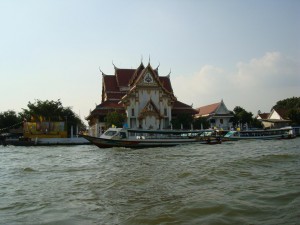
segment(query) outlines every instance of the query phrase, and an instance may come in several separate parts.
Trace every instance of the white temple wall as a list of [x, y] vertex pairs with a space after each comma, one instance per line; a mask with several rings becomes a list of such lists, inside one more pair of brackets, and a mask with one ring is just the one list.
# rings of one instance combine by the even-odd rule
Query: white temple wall
[[[171, 119], [171, 106], [168, 105], [168, 98], [160, 99], [160, 90], [155, 88], [153, 89], [145, 88], [147, 89], [139, 89], [137, 93], [133, 94], [135, 95], [129, 99], [129, 104], [126, 110], [127, 118], [127, 123], [130, 128], [136, 128], [141, 127], [144, 129], [149, 129], [150, 126], [152, 129], [165, 128], [169, 123]], [[141, 121], [138, 120], [139, 115], [151, 98], [151, 100], [154, 103], [160, 114], [159, 116], [163, 115], [163, 119], [156, 116], [148, 116]], [[166, 115], [165, 113], [166, 110]], [[134, 116], [133, 114], [134, 111]]]

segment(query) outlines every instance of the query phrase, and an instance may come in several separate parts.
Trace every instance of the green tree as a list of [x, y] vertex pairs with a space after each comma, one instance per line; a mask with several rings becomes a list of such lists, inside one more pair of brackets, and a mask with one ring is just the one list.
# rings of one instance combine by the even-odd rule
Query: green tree
[[64, 107], [62, 111], [59, 116], [59, 118], [62, 118], [66, 123], [65, 125], [68, 129], [68, 133], [71, 129], [72, 126], [73, 128], [73, 134], [77, 133], [76, 132], [75, 127], [78, 126], [79, 128], [79, 130], [86, 130], [86, 126], [82, 121], [77, 114], [75, 114], [71, 108], [72, 107]]
[[23, 109], [22, 115], [28, 120], [33, 121], [60, 121], [64, 119], [60, 118], [63, 116], [65, 108], [62, 105], [61, 101], [59, 99], [56, 101], [51, 100], [51, 101], [47, 100], [43, 101], [39, 100], [35, 100], [34, 104], [29, 101], [27, 105], [28, 109]]
[[252, 126], [251, 125], [253, 121], [253, 114], [250, 112], [248, 112], [243, 108], [239, 106], [236, 106], [233, 111], [234, 112], [234, 116], [231, 121], [232, 121], [234, 126], [236, 126], [240, 124], [243, 125], [248, 124], [248, 126]]
[[177, 117], [171, 120], [172, 125], [174, 129], [181, 129], [181, 124], [183, 127], [183, 129], [190, 129], [191, 127], [192, 122], [193, 124], [193, 119], [192, 115], [188, 114], [179, 114]]
[[79, 116], [75, 114], [71, 108], [72, 107], [63, 107], [62, 103], [61, 102], [59, 98], [57, 101], [50, 100], [52, 101], [47, 100], [45, 101], [37, 100], [36, 99], [34, 103], [29, 102], [27, 106], [28, 108], [29, 109], [24, 109], [22, 110], [24, 111], [19, 114], [28, 121], [48, 121], [46, 122], [55, 121], [64, 121], [65, 123], [66, 128], [68, 132], [71, 130], [71, 126], [73, 126], [73, 132], [75, 135], [76, 129], [74, 128], [78, 125], [80, 130], [85, 130], [86, 128], [85, 124], [82, 121], [79, 117]]
[[288, 116], [291, 121], [292, 119], [292, 125], [300, 125], [300, 110], [298, 109], [290, 109], [288, 113]]
[[263, 126], [261, 122], [262, 121], [257, 120], [259, 119], [253, 118], [251, 124], [250, 122], [250, 127], [259, 128], [263, 128]]
[[287, 111], [287, 114], [289, 118], [292, 122], [291, 121], [292, 125], [299, 125], [300, 123], [300, 97], [291, 97], [293, 98], [289, 98], [282, 100], [278, 101], [273, 107], [275, 109], [283, 109]]
[[300, 109], [300, 97], [292, 97], [290, 98], [286, 98], [288, 99], [281, 100], [276, 103], [277, 104], [272, 107], [275, 109], [288, 109], [286, 110], [295, 109]]
[[263, 127], [261, 122], [255, 118], [253, 118], [253, 114], [250, 112], [248, 112], [243, 108], [237, 105], [231, 113], [233, 116], [230, 121], [231, 122], [232, 122], [234, 126], [238, 126], [239, 125], [243, 126], [246, 124], [247, 124], [249, 128], [255, 127], [256, 128], [261, 128]]
[[194, 120], [193, 125], [194, 129], [199, 129], [204, 128], [202, 129], [207, 129], [211, 126], [210, 125], [209, 121], [205, 118], [200, 117], [195, 119]]
[[12, 110], [10, 110], [0, 113], [0, 132], [8, 132], [9, 128], [12, 128], [13, 125], [13, 128], [18, 128], [22, 126], [22, 119], [16, 112]]
[[113, 125], [117, 127], [123, 127], [123, 125], [126, 119], [126, 115], [122, 113], [119, 113], [115, 111], [113, 112], [109, 112], [106, 116], [104, 120], [105, 120], [105, 123], [107, 128], [111, 127]]

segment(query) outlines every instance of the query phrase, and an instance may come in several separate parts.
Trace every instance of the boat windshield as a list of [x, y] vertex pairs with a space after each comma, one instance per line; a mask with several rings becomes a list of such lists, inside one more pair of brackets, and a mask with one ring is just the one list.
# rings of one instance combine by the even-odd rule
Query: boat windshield
[[238, 135], [236, 133], [236, 131], [231, 131], [227, 133], [224, 137], [229, 137]]
[[104, 135], [108, 136], [112, 136], [116, 135], [117, 131], [113, 131], [109, 130], [105, 132]]
[[203, 137], [208, 136], [213, 136], [213, 133], [215, 132], [211, 131], [205, 131], [199, 136]]

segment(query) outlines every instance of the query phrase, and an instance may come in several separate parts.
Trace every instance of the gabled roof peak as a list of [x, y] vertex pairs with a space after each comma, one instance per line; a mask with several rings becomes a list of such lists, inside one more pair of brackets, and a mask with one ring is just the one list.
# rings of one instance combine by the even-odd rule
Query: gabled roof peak
[[118, 68], [118, 66], [117, 68], [112, 60], [112, 65], [113, 65], [115, 70], [119, 69]]
[[160, 65], [160, 62], [159, 64], [156, 68], [155, 71], [159, 72], [158, 71], [158, 69]]
[[170, 67], [170, 71], [168, 75], [166, 76], [170, 78], [171, 73], [171, 69]]
[[102, 75], [102, 76], [106, 75], [104, 73], [100, 68], [100, 65], [99, 68], [98, 68], [100, 72]]

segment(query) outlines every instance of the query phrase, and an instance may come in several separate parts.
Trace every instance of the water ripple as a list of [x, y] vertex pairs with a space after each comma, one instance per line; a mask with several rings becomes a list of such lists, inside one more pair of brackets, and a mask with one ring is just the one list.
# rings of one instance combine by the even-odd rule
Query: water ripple
[[0, 224], [34, 224], [122, 224], [126, 225], [139, 224], [273, 224], [297, 224], [300, 218], [300, 173], [299, 169], [300, 161], [300, 138], [289, 141], [237, 142], [213, 146], [199, 145], [179, 146], [171, 148], [156, 148], [135, 150], [118, 148], [100, 149], [94, 146], [50, 147], [0, 147], [0, 199]]

